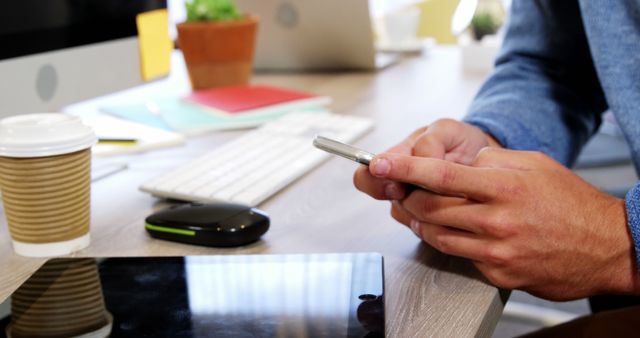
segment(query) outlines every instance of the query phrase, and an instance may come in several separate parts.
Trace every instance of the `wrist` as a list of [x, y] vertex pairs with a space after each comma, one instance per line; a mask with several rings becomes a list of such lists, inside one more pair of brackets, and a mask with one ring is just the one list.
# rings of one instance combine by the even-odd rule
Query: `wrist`
[[487, 142], [488, 146], [491, 147], [504, 148], [491, 134], [484, 132]]
[[467, 123], [467, 125], [471, 126], [473, 128], [483, 136], [487, 146], [489, 147], [504, 148], [500, 142], [491, 134], [487, 132], [475, 125]]
[[619, 294], [640, 294], [640, 276], [636, 262], [634, 243], [628, 224], [625, 201], [617, 198], [611, 198], [615, 200], [606, 211], [603, 216], [604, 222], [600, 224], [605, 228], [604, 230], [612, 234], [617, 233], [615, 243], [610, 252], [612, 255], [610, 259], [609, 269], [602, 271], [603, 282], [604, 288], [598, 293]]

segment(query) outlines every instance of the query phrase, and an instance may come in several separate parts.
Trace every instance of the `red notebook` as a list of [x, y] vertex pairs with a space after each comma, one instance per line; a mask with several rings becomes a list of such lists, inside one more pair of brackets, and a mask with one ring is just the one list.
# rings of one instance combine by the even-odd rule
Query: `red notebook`
[[264, 85], [245, 85], [241, 86], [222, 87], [196, 91], [184, 98], [184, 100], [231, 114], [242, 113], [254, 113], [277, 109], [295, 109], [313, 106], [323, 106], [330, 103], [330, 98], [316, 95], [304, 92]]

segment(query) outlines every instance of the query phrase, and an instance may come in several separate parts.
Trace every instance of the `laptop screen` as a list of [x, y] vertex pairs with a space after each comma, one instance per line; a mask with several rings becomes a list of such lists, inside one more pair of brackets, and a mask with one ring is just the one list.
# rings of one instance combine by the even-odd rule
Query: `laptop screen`
[[48, 262], [9, 298], [11, 313], [3, 318], [1, 335], [10, 333], [12, 337], [33, 336], [79, 336], [94, 333], [114, 337], [384, 337], [384, 305], [382, 256], [373, 253], [349, 254], [198, 256], [153, 258], [55, 259]]

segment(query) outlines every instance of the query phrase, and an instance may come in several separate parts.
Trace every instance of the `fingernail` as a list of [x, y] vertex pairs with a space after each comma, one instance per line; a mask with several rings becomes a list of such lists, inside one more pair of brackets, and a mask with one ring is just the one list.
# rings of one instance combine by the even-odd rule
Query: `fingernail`
[[391, 165], [389, 160], [385, 158], [377, 158], [372, 162], [371, 169], [372, 169], [372, 173], [376, 176], [386, 176], [390, 171], [390, 169]]
[[410, 226], [412, 230], [416, 236], [420, 237], [420, 223], [416, 220], [412, 220], [411, 219]]
[[386, 194], [387, 199], [392, 200], [398, 200], [402, 198], [404, 196], [402, 196], [398, 186], [396, 183], [387, 183], [384, 188], [385, 196]]

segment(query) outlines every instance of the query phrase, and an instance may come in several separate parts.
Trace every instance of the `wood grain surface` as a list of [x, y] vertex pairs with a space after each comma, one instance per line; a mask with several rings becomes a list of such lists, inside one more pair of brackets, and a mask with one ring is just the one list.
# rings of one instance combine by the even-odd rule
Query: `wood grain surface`
[[[91, 246], [74, 255], [80, 257], [126, 256], [160, 256], [294, 253], [379, 252], [385, 259], [386, 310], [387, 337], [457, 337], [490, 336], [501, 313], [506, 297], [493, 286], [488, 285], [468, 261], [440, 254], [421, 242], [408, 230], [390, 217], [388, 202], [376, 201], [357, 191], [352, 184], [352, 175], [357, 165], [341, 158], [332, 158], [259, 206], [271, 216], [271, 228], [261, 241], [241, 248], [221, 249], [201, 247], [157, 240], [147, 236], [142, 222], [148, 214], [172, 204], [140, 192], [137, 187], [145, 181], [240, 135], [238, 131], [217, 133], [190, 139], [186, 146], [155, 151], [142, 154], [95, 160], [96, 166], [111, 162], [128, 163], [128, 169], [92, 184], [92, 203]], [[375, 129], [356, 144], [373, 152], [380, 152], [399, 141], [416, 128], [443, 117], [460, 118], [483, 80], [482, 76], [463, 74], [458, 49], [438, 47], [423, 56], [409, 58], [380, 72], [261, 74], [254, 76], [253, 82], [271, 84], [310, 91], [335, 98], [331, 108], [334, 112], [372, 117], [376, 122]], [[0, 228], [0, 300], [4, 300], [46, 260], [18, 257], [12, 251], [6, 223], [3, 218]]]

